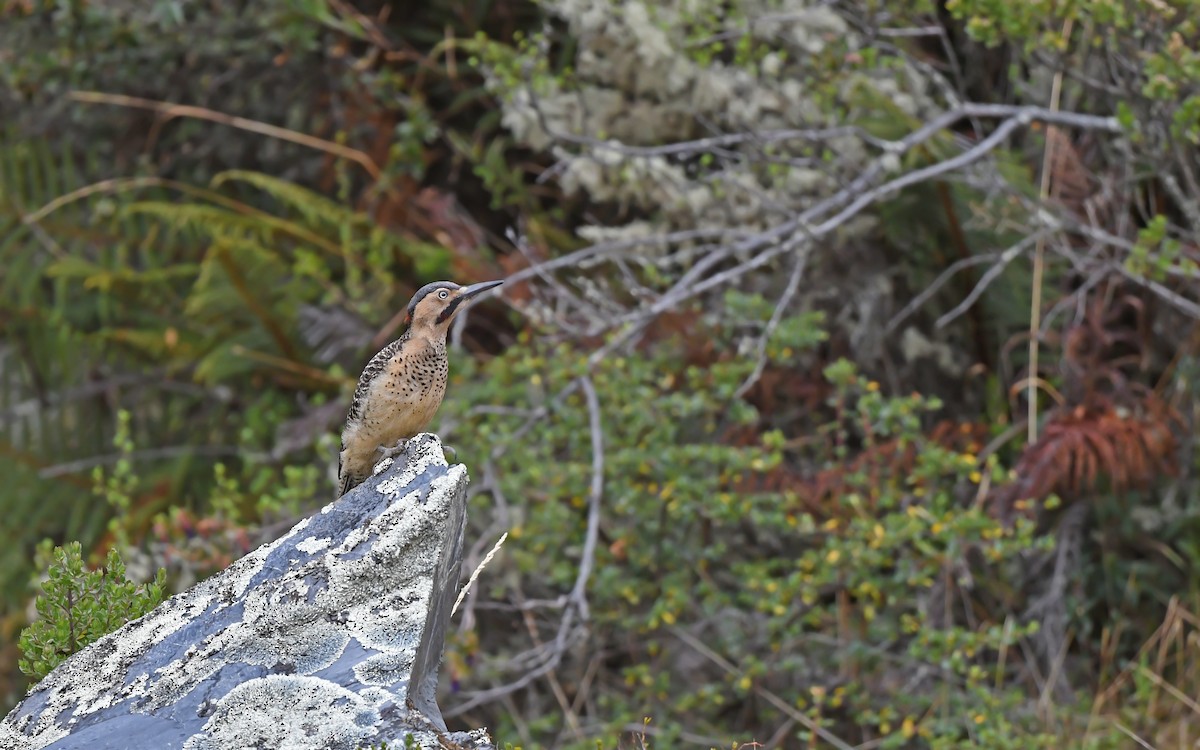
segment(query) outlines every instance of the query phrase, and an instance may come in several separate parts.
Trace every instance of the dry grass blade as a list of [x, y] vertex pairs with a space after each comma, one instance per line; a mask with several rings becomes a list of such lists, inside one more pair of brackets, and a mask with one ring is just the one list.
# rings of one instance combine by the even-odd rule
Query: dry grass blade
[[489, 563], [498, 552], [508, 537], [508, 532], [504, 532], [499, 539], [471, 574], [467, 582], [463, 587], [458, 596], [453, 606], [451, 614], [453, 616], [456, 612], [482, 571]]
[[378, 180], [382, 171], [372, 158], [363, 152], [337, 143], [266, 123], [227, 114], [201, 107], [177, 104], [124, 95], [87, 91], [73, 91], [68, 95], [73, 101], [92, 104], [106, 104], [153, 111], [168, 119], [175, 117], [188, 117], [217, 123], [287, 141], [353, 161], [363, 167], [373, 179]]
[[[1029, 351], [1030, 373], [1036, 377], [1038, 367], [1041, 320], [1042, 286], [1044, 271], [1044, 256], [1045, 244], [1043, 238], [1039, 238], [1035, 248], [1033, 271], [1029, 335]], [[1027, 391], [1027, 405], [1028, 443], [1036, 443], [1038, 435], [1038, 410], [1037, 393], [1034, 383], [1030, 382]], [[1056, 141], [1048, 137], [1042, 165], [1042, 174], [1039, 196], [1043, 202], [1048, 197], [1050, 189], [1050, 181]], [[1058, 111], [1060, 102], [1063, 74], [1061, 70], [1054, 75], [1051, 94], [1050, 111]], [[1068, 17], [1064, 23], [1062, 36], [1065, 40], [1070, 38], [1074, 18]]]
[[1096, 725], [1106, 721], [1106, 712], [1120, 707], [1122, 691], [1137, 691], [1149, 702], [1143, 715], [1133, 721], [1145, 720], [1130, 727], [1113, 724], [1130, 738], [1137, 738], [1141, 747], [1191, 747], [1188, 737], [1193, 736], [1200, 722], [1200, 703], [1192, 697], [1200, 686], [1200, 674], [1194, 666], [1199, 663], [1197, 649], [1200, 644], [1200, 621], [1179, 603], [1179, 598], [1171, 598], [1162, 622], [1128, 662], [1098, 694], [1091, 708], [1086, 734], [1092, 733]]

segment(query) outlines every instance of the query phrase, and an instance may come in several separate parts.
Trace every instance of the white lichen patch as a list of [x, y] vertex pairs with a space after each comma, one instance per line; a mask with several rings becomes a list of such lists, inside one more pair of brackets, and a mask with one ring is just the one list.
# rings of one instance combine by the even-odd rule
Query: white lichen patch
[[419, 504], [420, 490], [414, 490], [397, 502], [393, 501], [388, 507], [384, 509], [374, 523], [350, 530], [331, 553], [335, 555], [342, 556], [355, 553], [356, 549], [362, 545], [371, 541], [379, 532], [381, 526], [389, 524], [389, 517], [400, 514], [403, 508]]
[[32, 721], [24, 721], [20, 726], [12, 726], [7, 721], [0, 725], [0, 747], [16, 750], [37, 750], [69, 735], [69, 730], [65, 727], [57, 725], [50, 714], [42, 713], [36, 722]]
[[216, 703], [215, 711], [205, 724], [203, 730], [189, 738], [184, 745], [185, 750], [220, 750], [257, 747], [355, 749], [371, 737], [379, 716], [376, 707], [353, 691], [318, 678], [304, 676], [273, 675], [245, 682], [234, 688]]
[[[467, 478], [465, 467], [457, 465], [450, 468], [446, 475], [432, 480], [425, 502], [418, 502], [414, 492], [405, 496], [381, 514], [375, 527], [381, 534], [372, 545], [373, 554], [382, 556], [392, 577], [387, 601], [365, 598], [347, 609], [347, 629], [365, 647], [385, 653], [398, 649], [410, 649], [424, 625], [437, 557], [419, 553], [422, 547], [411, 542], [415, 539], [431, 539], [444, 534], [450, 499]], [[343, 591], [373, 585], [370, 578], [375, 563], [364, 557], [353, 560], [345, 560], [331, 567], [330, 591]], [[437, 541], [443, 545], [446, 540], [442, 538]]]
[[319, 614], [314, 607], [286, 605], [266, 612], [259, 620], [246, 626], [253, 629], [258, 637], [239, 637], [240, 645], [230, 653], [230, 659], [269, 668], [286, 667], [300, 674], [311, 674], [333, 664], [342, 654], [351, 637], [342, 627], [321, 619], [311, 619], [311, 615]]
[[464, 748], [487, 747], [492, 747], [492, 740], [487, 730], [482, 728], [468, 732], [458, 732], [447, 735], [441, 734], [426, 730], [417, 730], [393, 736], [388, 743], [389, 747], [409, 747], [419, 750], [444, 750], [447, 746], [447, 740], [455, 746]]
[[237, 561], [222, 573], [220, 577], [225, 585], [221, 586], [221, 592], [228, 598], [236, 599], [244, 594], [250, 583], [260, 572], [265, 561], [272, 551], [278, 547], [289, 542], [297, 532], [293, 530], [274, 543], [258, 548]]
[[406, 648], [373, 656], [355, 665], [353, 671], [359, 682], [368, 685], [389, 686], [409, 679], [415, 658], [415, 648]]
[[310, 554], [315, 554], [330, 547], [331, 537], [311, 537], [296, 544], [296, 548], [301, 551]]
[[415, 618], [423, 617], [428, 601], [431, 585], [430, 581], [417, 579], [397, 583], [397, 590], [385, 601], [364, 602], [348, 608], [346, 625], [355, 638], [366, 648], [382, 651], [393, 649], [412, 636], [399, 624], [413, 622]]
[[901, 347], [906, 361], [913, 361], [923, 358], [932, 359], [940, 370], [953, 376], [960, 376], [966, 367], [961, 357], [954, 349], [944, 342], [937, 342], [925, 336], [914, 327], [907, 327], [901, 336]]
[[[177, 664], [172, 671], [159, 677], [153, 691], [152, 705], [157, 708], [175, 701], [193, 684], [210, 676], [225, 663], [241, 662], [272, 668], [290, 664], [300, 675], [318, 671], [338, 659], [352, 636], [369, 649], [385, 653], [414, 650], [424, 625], [433, 570], [442, 548], [427, 541], [443, 535], [448, 506], [460, 483], [467, 481], [466, 468], [459, 465], [430, 483], [429, 496], [424, 503], [416, 502], [421, 493], [415, 490], [388, 506], [367, 525], [349, 530], [343, 543], [326, 554], [243, 597], [244, 613], [241, 621], [211, 637], [197, 657]], [[325, 584], [314, 592], [311, 603], [306, 578], [316, 565]], [[416, 452], [413, 458], [428, 456], [445, 463], [437, 443], [438, 450]], [[410, 483], [422, 472], [411, 467], [400, 475]], [[335, 626], [326, 619], [335, 615], [345, 621]], [[370, 553], [361, 555], [361, 545], [369, 545]]]
[[388, 470], [394, 462], [394, 459], [390, 457], [385, 457], [373, 466], [372, 476], [376, 476]]
[[446, 466], [445, 456], [439, 441], [423, 439], [418, 435], [409, 441], [407, 449], [407, 462], [403, 471], [380, 482], [378, 490], [382, 495], [394, 496], [408, 489], [415, 479], [423, 474], [430, 468], [434, 466]]

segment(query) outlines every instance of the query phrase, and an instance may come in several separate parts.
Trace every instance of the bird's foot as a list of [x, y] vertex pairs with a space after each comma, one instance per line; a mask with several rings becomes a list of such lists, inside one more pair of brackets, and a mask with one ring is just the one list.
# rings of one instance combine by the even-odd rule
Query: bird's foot
[[376, 450], [381, 456], [380, 460], [387, 459], [393, 459], [398, 456], [407, 454], [408, 439], [402, 439], [394, 445], [390, 446], [379, 446]]

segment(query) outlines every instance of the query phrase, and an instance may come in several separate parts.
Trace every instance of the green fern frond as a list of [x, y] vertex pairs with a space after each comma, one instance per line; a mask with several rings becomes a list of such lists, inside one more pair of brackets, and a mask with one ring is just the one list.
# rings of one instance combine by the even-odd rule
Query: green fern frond
[[274, 218], [242, 214], [217, 206], [200, 203], [177, 203], [161, 201], [137, 201], [123, 207], [122, 214], [129, 216], [147, 216], [155, 218], [178, 230], [185, 232], [190, 239], [209, 239], [221, 233], [239, 234], [254, 237], [266, 243], [283, 222]]
[[259, 328], [246, 330], [224, 340], [198, 360], [193, 376], [197, 382], [209, 384], [227, 382], [231, 379], [263, 371], [263, 365], [254, 358], [246, 356], [245, 352], [269, 350], [273, 348], [270, 338]]
[[212, 239], [228, 235], [237, 238], [253, 238], [265, 247], [287, 237], [310, 244], [338, 257], [345, 257], [345, 252], [339, 243], [330, 240], [300, 223], [263, 212], [241, 213], [217, 206], [199, 203], [172, 203], [160, 201], [143, 201], [128, 205], [123, 209], [126, 214], [153, 216], [180, 230], [185, 230], [194, 238]]
[[109, 268], [77, 256], [69, 256], [50, 263], [45, 269], [45, 274], [50, 278], [75, 279], [80, 281], [84, 288], [108, 293], [137, 286], [157, 286], [171, 282], [178, 278], [193, 278], [199, 273], [200, 265], [193, 263], [183, 263], [161, 268], [141, 270], [130, 267]]
[[210, 184], [214, 190], [229, 182], [241, 182], [256, 188], [276, 199], [293, 209], [305, 220], [312, 223], [322, 222], [335, 227], [362, 222], [365, 217], [349, 208], [294, 183], [258, 172], [239, 170], [229, 170], [221, 173], [214, 177]]

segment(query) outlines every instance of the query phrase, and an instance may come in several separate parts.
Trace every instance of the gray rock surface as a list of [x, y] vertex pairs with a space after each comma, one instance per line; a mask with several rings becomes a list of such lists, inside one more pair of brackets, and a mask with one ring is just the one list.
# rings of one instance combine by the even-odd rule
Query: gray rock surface
[[437, 436], [422, 433], [410, 442], [408, 451], [344, 497], [296, 525], [288, 533], [79, 652], [38, 683], [0, 725], [0, 747], [17, 749], [122, 748], [209, 750], [229, 748], [316, 748], [405, 747], [406, 735], [425, 748], [489, 748], [492, 742], [484, 730], [447, 734], [435, 695], [445, 629], [458, 586], [465, 522], [467, 472], [463, 465], [447, 466]]

